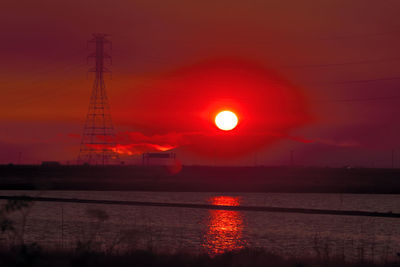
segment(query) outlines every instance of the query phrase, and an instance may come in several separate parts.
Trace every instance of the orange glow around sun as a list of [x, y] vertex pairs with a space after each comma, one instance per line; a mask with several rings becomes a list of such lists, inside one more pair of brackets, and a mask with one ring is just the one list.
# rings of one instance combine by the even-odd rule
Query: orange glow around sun
[[238, 119], [235, 113], [231, 112], [232, 111], [224, 110], [226, 111], [219, 112], [215, 118], [215, 123], [218, 128], [225, 131], [229, 131], [234, 129], [237, 125], [238, 123]]

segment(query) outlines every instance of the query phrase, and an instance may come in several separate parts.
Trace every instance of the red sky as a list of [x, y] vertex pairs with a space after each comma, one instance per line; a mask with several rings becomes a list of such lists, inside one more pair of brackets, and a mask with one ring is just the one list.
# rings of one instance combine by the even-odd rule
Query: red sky
[[[201, 143], [197, 137], [193, 140], [194, 133], [202, 136], [209, 131], [206, 121], [201, 119], [201, 115], [212, 113], [214, 103], [226, 104], [227, 99], [245, 115], [240, 122], [250, 124], [246, 139], [222, 138], [223, 142], [241, 143], [251, 139], [253, 143], [242, 147], [251, 148], [234, 158], [212, 158], [206, 153], [186, 154], [194, 151], [181, 151], [181, 157], [185, 163], [255, 164], [287, 164], [290, 150], [294, 150], [297, 164], [342, 166], [348, 164], [370, 166], [389, 166], [391, 162], [391, 150], [396, 149], [400, 164], [399, 138], [400, 128], [398, 122], [400, 93], [398, 93], [400, 56], [398, 50], [400, 43], [400, 3], [396, 1], [187, 1], [180, 0], [160, 1], [39, 1], [5, 1], [0, 8], [0, 26], [2, 37], [0, 44], [0, 163], [17, 162], [20, 151], [23, 162], [39, 162], [43, 160], [74, 160], [77, 156], [81, 133], [88, 105], [93, 77], [87, 74], [89, 67], [85, 59], [90, 52], [85, 45], [94, 32], [108, 33], [113, 44], [112, 79], [107, 78], [106, 82], [115, 127], [118, 133], [139, 133], [147, 137], [164, 136], [179, 136], [178, 145], [185, 146], [189, 143]], [[298, 100], [294, 106], [288, 105], [274, 113], [281, 125], [274, 125], [267, 115], [273, 113], [274, 97], [269, 96], [263, 79], [277, 79], [284, 84], [285, 96]], [[229, 72], [235, 79], [220, 70], [227, 60], [231, 63]], [[208, 78], [200, 87], [198, 76], [214, 77], [212, 83]], [[278, 141], [269, 142], [259, 136], [274, 135]], [[198, 122], [187, 123], [198, 115]], [[244, 70], [244, 77], [237, 73]], [[218, 88], [211, 84], [222, 84]]]

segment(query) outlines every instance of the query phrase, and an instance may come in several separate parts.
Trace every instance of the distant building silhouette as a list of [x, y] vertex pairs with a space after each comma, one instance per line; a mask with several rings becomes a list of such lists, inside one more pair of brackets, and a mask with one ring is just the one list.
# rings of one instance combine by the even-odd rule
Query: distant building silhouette
[[169, 161], [175, 161], [176, 159], [176, 154], [174, 153], [144, 153], [143, 156], [143, 165], [167, 165], [171, 162]]
[[61, 166], [60, 162], [56, 161], [42, 161], [41, 166], [48, 167], [56, 167]]

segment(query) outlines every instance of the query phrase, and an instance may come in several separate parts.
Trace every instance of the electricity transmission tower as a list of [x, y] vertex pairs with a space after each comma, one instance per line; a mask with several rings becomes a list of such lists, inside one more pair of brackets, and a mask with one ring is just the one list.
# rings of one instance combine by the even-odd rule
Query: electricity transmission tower
[[111, 56], [106, 51], [107, 47], [111, 49], [111, 42], [106, 38], [107, 34], [93, 34], [93, 38], [88, 42], [95, 45], [95, 52], [89, 55], [89, 58], [95, 58], [95, 66], [88, 71], [95, 73], [95, 78], [92, 90], [89, 107], [83, 132], [78, 160], [78, 164], [86, 164], [103, 165], [111, 163], [111, 161], [117, 159], [114, 129], [112, 124], [111, 115], [105, 88], [104, 73], [110, 72], [105, 66], [105, 60], [107, 59], [111, 60]]

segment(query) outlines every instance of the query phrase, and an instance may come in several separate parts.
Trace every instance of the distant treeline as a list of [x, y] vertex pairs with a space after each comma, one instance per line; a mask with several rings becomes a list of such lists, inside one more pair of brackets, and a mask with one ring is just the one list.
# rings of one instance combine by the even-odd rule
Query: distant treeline
[[330, 193], [400, 193], [400, 169], [346, 168], [292, 167], [224, 167], [202, 166], [185, 166], [178, 170], [165, 166], [95, 166], [69, 165], [51, 166], [29, 165], [0, 165], [0, 187], [4, 190], [39, 190], [46, 189], [69, 190], [119, 190], [164, 191], [193, 191], [216, 192], [307, 192]]

